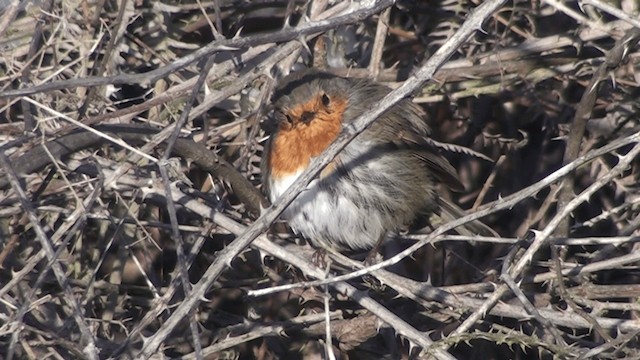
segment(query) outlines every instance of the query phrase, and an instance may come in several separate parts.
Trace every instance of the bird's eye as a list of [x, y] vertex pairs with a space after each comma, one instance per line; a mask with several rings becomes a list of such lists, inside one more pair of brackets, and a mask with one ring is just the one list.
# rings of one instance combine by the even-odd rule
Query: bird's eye
[[321, 99], [322, 102], [325, 107], [326, 107], [330, 105], [331, 101], [330, 97], [325, 93], [323, 93]]

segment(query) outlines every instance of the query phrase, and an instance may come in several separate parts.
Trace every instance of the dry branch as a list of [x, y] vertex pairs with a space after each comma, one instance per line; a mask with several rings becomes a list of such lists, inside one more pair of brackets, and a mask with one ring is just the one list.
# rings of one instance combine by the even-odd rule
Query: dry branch
[[[638, 311], [640, 240], [638, 87], [640, 79], [637, 8], [632, 0], [609, 4], [598, 0], [560, 1], [442, 1], [217, 0], [172, 2], [99, 1], [95, 2], [10, 2], [0, 17], [0, 316], [0, 357], [9, 359], [51, 356], [62, 358], [300, 358], [324, 356], [340, 358], [469, 358], [480, 353], [487, 359], [535, 358], [640, 358]], [[368, 267], [358, 260], [366, 254], [329, 252], [326, 267], [316, 267], [314, 250], [277, 220], [279, 213], [346, 144], [394, 102], [409, 96], [424, 109], [436, 143], [456, 168], [467, 189], [462, 193], [438, 192], [470, 212], [454, 221], [398, 234], [379, 251], [384, 260]], [[343, 76], [377, 79], [395, 90], [350, 127], [277, 204], [269, 208], [260, 191], [262, 145], [268, 134], [271, 92], [284, 74], [312, 65]], [[478, 237], [452, 235], [452, 228], [480, 218], [502, 236]]]

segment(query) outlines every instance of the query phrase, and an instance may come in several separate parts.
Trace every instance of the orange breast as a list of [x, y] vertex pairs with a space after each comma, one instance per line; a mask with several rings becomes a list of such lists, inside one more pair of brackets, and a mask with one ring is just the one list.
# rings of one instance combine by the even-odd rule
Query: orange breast
[[308, 166], [312, 158], [321, 154], [336, 138], [341, 130], [342, 117], [347, 101], [333, 101], [328, 108], [324, 109], [318, 99], [313, 99], [307, 103], [291, 108], [288, 112], [292, 118], [297, 119], [305, 112], [314, 112], [315, 116], [309, 123], [298, 122], [291, 126], [284, 127], [279, 130], [272, 141], [268, 164], [271, 170], [271, 176], [278, 178], [293, 174]]

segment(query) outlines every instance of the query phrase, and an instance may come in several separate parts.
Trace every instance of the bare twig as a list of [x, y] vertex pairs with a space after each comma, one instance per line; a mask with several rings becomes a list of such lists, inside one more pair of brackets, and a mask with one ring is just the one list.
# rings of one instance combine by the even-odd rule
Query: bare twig
[[262, 215], [249, 227], [245, 233], [219, 253], [217, 258], [209, 267], [191, 293], [167, 320], [162, 328], [149, 338], [141, 352], [143, 357], [148, 357], [157, 350], [160, 344], [183, 318], [195, 308], [209, 287], [232, 260], [257, 237], [266, 230], [317, 174], [354, 138], [387, 109], [405, 97], [432, 77], [439, 66], [446, 61], [457, 48], [474, 32], [479, 29], [484, 21], [504, 3], [504, 1], [487, 1], [476, 9], [474, 13], [448, 42], [442, 46], [416, 74], [399, 88], [393, 91], [380, 102], [377, 106], [361, 115], [344, 129], [333, 144], [329, 146], [322, 156], [315, 159], [311, 165], [289, 188], [269, 210]]
[[[631, 151], [621, 158], [619, 162], [609, 174], [599, 180], [570, 202], [562, 209], [558, 213], [541, 233], [537, 234], [535, 241], [527, 250], [520, 260], [511, 268], [509, 274], [515, 278], [520, 275], [532, 260], [534, 256], [563, 219], [567, 216], [579, 205], [588, 200], [591, 195], [621, 173], [640, 152], [640, 145], [636, 144]], [[478, 320], [492, 308], [501, 297], [505, 294], [508, 289], [507, 285], [502, 285], [496, 289], [491, 297], [456, 329], [453, 333], [455, 335], [465, 332]]]
[[29, 219], [36, 233], [36, 237], [40, 243], [52, 268], [57, 281], [64, 291], [66, 300], [72, 306], [72, 315], [78, 326], [82, 334], [86, 356], [93, 360], [98, 360], [97, 347], [93, 336], [87, 323], [82, 315], [82, 311], [68, 283], [68, 279], [65, 272], [57, 261], [56, 255], [51, 242], [42, 228], [38, 217], [20, 184], [17, 176], [4, 152], [0, 149], [0, 166], [4, 169], [13, 189], [19, 197], [21, 204]]
[[[570, 164], [565, 166], [533, 185], [507, 197], [482, 206], [475, 212], [440, 226], [433, 232], [414, 245], [386, 260], [374, 265], [366, 267], [356, 271], [327, 280], [316, 281], [300, 283], [295, 285], [297, 287], [304, 287], [319, 286], [338, 281], [344, 281], [365, 275], [398, 263], [403, 259], [409, 256], [423, 246], [444, 233], [468, 222], [479, 219], [485, 216], [503, 209], [508, 209], [514, 206], [525, 198], [536, 194], [541, 190], [553, 183], [566, 176], [578, 167], [581, 166], [597, 157], [611, 152], [621, 147], [640, 141], [640, 131], [631, 136], [611, 143], [599, 149], [590, 152], [580, 157]], [[279, 287], [275, 287], [268, 290], [263, 289], [250, 292], [255, 296], [260, 296], [269, 291], [280, 291], [285, 290]], [[534, 253], [529, 253], [528, 256], [532, 257]], [[536, 252], [541, 244], [537, 244]], [[524, 266], [518, 262], [519, 266]], [[523, 271], [520, 268], [518, 272]]]
[[90, 77], [79, 79], [74, 79], [39, 85], [21, 89], [11, 90], [0, 93], [0, 98], [8, 98], [69, 88], [99, 86], [111, 84], [115, 85], [128, 84], [135, 84], [148, 85], [202, 58], [223, 50], [244, 48], [262, 44], [280, 42], [293, 40], [306, 35], [322, 32], [340, 25], [355, 23], [375, 14], [392, 5], [393, 0], [381, 0], [371, 3], [367, 3], [359, 6], [355, 5], [354, 11], [326, 20], [313, 21], [296, 28], [288, 28], [277, 32], [215, 41], [206, 46], [163, 67], [141, 74], [122, 74], [106, 77]]
[[598, 0], [580, 0], [579, 3], [581, 7], [585, 5], [589, 5], [593, 6], [614, 16], [636, 27], [636, 28], [640, 28], [640, 21], [636, 18], [631, 17], [631, 16], [620, 9], [614, 7], [608, 4]]
[[387, 9], [379, 16], [378, 23], [376, 30], [376, 34], [368, 68], [370, 75], [373, 79], [377, 79], [380, 70], [383, 65], [381, 62], [382, 57], [388, 28], [388, 23], [390, 15], [390, 9]]

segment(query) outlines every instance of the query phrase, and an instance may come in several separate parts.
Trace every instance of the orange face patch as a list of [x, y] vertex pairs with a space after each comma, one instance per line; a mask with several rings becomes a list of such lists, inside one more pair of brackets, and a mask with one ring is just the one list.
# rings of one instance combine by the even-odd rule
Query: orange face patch
[[272, 142], [268, 164], [271, 170], [271, 175], [277, 178], [293, 174], [307, 167], [311, 159], [319, 155], [335, 140], [341, 129], [343, 114], [347, 104], [346, 100], [331, 98], [326, 106], [326, 100], [321, 93], [307, 102], [284, 110], [292, 122], [280, 128]]

